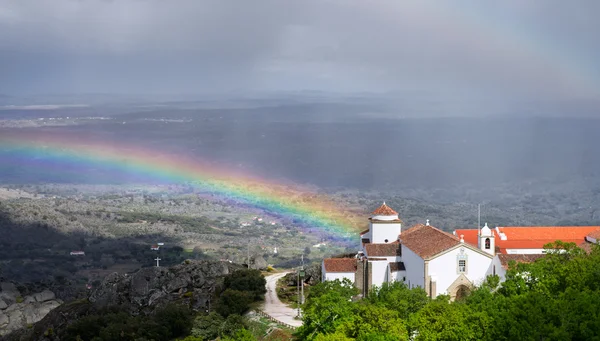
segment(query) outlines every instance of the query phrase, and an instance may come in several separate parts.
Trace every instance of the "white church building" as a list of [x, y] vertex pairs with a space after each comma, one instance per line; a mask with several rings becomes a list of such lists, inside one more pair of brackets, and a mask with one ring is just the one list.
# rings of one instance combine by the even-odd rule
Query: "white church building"
[[[543, 255], [541, 251], [534, 255], [528, 250], [523, 249], [522, 253], [507, 254], [497, 247], [497, 239], [502, 244], [506, 239], [486, 225], [480, 229], [456, 230], [454, 235], [443, 231], [430, 225], [428, 220], [425, 224], [418, 224], [406, 230], [402, 230], [402, 223], [397, 212], [384, 203], [369, 217], [369, 229], [360, 233], [361, 248], [354, 258], [325, 258], [322, 263], [322, 276], [324, 281], [347, 278], [366, 295], [373, 286], [380, 287], [384, 282], [401, 281], [412, 287], [422, 287], [431, 298], [441, 294], [447, 294], [453, 299], [470, 291], [473, 287], [483, 282], [488, 275], [497, 274], [503, 279], [508, 263], [512, 260], [529, 262]], [[572, 227], [567, 233], [563, 227], [563, 232], [579, 241], [590, 241], [589, 235], [597, 235], [600, 230], [600, 226], [582, 228]], [[526, 230], [536, 229], [529, 234], [537, 235], [542, 239], [544, 231], [537, 227], [525, 227]], [[533, 247], [530, 242], [524, 247]], [[516, 230], [523, 234], [525, 230]], [[465, 241], [465, 234], [470, 238]]]

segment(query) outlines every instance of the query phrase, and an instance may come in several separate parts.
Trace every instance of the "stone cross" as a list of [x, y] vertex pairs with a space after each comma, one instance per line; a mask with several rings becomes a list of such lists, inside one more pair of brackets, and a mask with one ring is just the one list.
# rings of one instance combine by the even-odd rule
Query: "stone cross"
[[155, 266], [159, 267], [159, 262], [161, 259], [157, 257], [155, 260], [156, 260], [157, 265]]

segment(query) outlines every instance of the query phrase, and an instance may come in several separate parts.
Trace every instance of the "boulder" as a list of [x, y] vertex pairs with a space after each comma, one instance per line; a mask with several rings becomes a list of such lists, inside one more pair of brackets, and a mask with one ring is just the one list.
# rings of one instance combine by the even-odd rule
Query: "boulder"
[[264, 258], [260, 255], [258, 255], [254, 257], [253, 261], [252, 268], [261, 270], [265, 270], [268, 266], [268, 264]]
[[12, 283], [8, 282], [3, 282], [1, 283], [0, 284], [0, 299], [2, 300], [8, 305], [15, 303], [16, 303], [17, 297], [19, 297], [20, 293], [16, 286]]
[[3, 310], [7, 308], [8, 306], [1, 298], [0, 300], [0, 310]]
[[[53, 292], [46, 290], [43, 292], [23, 297], [22, 302], [18, 303], [6, 304], [3, 300], [0, 307], [4, 307], [0, 312], [0, 335], [5, 335], [15, 330], [23, 328], [29, 324], [36, 323], [42, 319], [52, 310], [62, 304], [62, 301], [56, 300]], [[17, 288], [10, 285], [4, 285], [3, 288], [7, 289], [4, 294], [11, 293], [11, 296], [15, 296], [19, 297], [20, 293], [16, 293], [12, 290]]]
[[33, 295], [32, 295], [36, 302], [44, 302], [48, 301], [53, 300], [56, 298], [54, 293], [52, 291], [48, 290], [45, 290], [41, 292]]
[[0, 335], [2, 335], [1, 330], [5, 328], [8, 324], [9, 323], [9, 319], [7, 315], [0, 311]]

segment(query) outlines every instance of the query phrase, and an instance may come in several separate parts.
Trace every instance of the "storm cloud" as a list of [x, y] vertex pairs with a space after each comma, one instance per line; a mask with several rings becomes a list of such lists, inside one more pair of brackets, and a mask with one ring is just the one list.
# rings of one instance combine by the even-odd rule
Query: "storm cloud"
[[9, 94], [62, 92], [149, 93], [196, 93], [238, 90], [320, 90], [340, 92], [417, 90], [464, 96], [534, 96], [576, 98], [596, 98], [600, 92], [600, 22], [595, 17], [600, 9], [600, 2], [593, 0], [576, 2], [511, 0], [499, 2], [463, 1], [383, 1], [323, 0], [286, 1], [269, 0], [237, 1], [210, 0], [148, 1], [2, 0], [0, 4], [0, 92]]

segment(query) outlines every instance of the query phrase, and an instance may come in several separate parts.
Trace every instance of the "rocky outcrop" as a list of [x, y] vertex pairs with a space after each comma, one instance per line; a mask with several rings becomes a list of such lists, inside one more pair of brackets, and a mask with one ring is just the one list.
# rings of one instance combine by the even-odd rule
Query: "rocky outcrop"
[[114, 273], [106, 277], [100, 286], [93, 291], [88, 299], [97, 308], [117, 305], [126, 307], [134, 314], [143, 313], [146, 308], [152, 308], [158, 304], [171, 302], [181, 297], [190, 297], [194, 298], [192, 303], [195, 308], [201, 308], [207, 306], [209, 297], [214, 291], [221, 278], [241, 266], [225, 262], [201, 261], [188, 260], [183, 263], [169, 268], [156, 267], [144, 268], [131, 275], [122, 275]]
[[3, 282], [0, 286], [0, 336], [36, 323], [46, 316], [49, 312], [62, 304], [62, 301], [57, 300], [53, 292], [46, 290], [42, 292], [26, 296], [21, 296], [21, 293], [13, 283]]
[[[321, 264], [315, 263], [305, 267], [305, 272], [304, 283], [309, 285], [313, 285], [318, 284], [321, 280], [322, 275], [321, 272]], [[288, 274], [284, 277], [286, 283], [290, 286], [297, 286], [297, 272], [294, 271]]]
[[260, 270], [264, 270], [267, 269], [268, 265], [268, 264], [262, 255], [255, 255], [252, 260], [251, 264], [251, 268]]
[[[148, 315], [158, 307], [173, 302], [180, 302], [185, 303], [196, 310], [203, 310], [207, 308], [214, 292], [219, 290], [222, 285], [224, 276], [238, 269], [243, 269], [240, 265], [224, 262], [201, 260], [187, 260], [181, 264], [167, 268], [159, 267], [143, 268], [133, 274], [123, 274], [113, 273], [104, 278], [103, 282], [91, 292], [87, 299], [71, 302], [63, 305], [52, 311], [44, 318], [29, 329], [23, 329], [8, 336], [5, 340], [48, 340], [48, 331], [52, 330], [52, 340], [60, 340], [61, 331], [65, 330], [70, 324], [80, 318], [105, 308], [118, 306], [134, 315]], [[49, 296], [33, 296], [45, 298]]]

